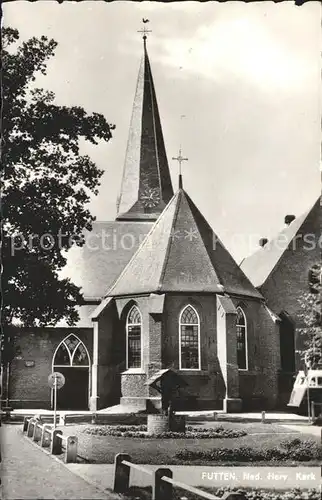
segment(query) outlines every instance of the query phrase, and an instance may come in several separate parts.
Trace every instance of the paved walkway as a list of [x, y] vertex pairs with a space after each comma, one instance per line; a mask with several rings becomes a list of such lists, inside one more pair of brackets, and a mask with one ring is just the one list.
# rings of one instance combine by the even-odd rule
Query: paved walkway
[[2, 486], [1, 496], [3, 500], [51, 499], [64, 500], [69, 498], [74, 500], [89, 499], [111, 500], [118, 497], [112, 494], [105, 494], [79, 476], [75, 475], [62, 464], [28, 441], [21, 433], [21, 425], [4, 425], [0, 427], [2, 460], [1, 467], [1, 474]]
[[283, 427], [290, 430], [302, 433], [309, 434], [316, 436], [321, 436], [321, 443], [322, 441], [322, 427], [318, 426], [309, 425], [301, 424], [294, 425], [288, 424], [281, 424], [281, 427]]
[[[295, 413], [281, 412], [265, 412], [265, 419], [269, 422], [274, 422], [307, 423], [308, 419], [309, 418]], [[218, 420], [255, 421], [261, 421], [262, 417], [262, 412], [234, 413], [225, 413], [221, 410], [216, 411]], [[97, 414], [112, 415], [120, 415], [136, 413], [137, 409], [132, 407], [120, 405], [117, 405], [96, 411]], [[207, 410], [203, 411], [189, 411], [175, 412], [179, 415], [185, 415], [192, 419], [209, 419], [213, 420], [214, 412], [213, 410]], [[16, 409], [11, 412], [13, 417], [18, 416], [39, 414], [44, 415], [53, 416], [53, 410], [29, 409]], [[59, 410], [56, 415], [80, 415], [89, 416], [94, 413], [91, 411], [66, 411]]]

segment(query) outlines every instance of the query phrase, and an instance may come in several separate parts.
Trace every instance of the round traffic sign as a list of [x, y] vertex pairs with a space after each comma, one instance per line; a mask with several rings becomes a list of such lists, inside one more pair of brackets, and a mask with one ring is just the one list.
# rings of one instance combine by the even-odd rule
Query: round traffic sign
[[48, 383], [51, 388], [54, 388], [56, 383], [56, 388], [59, 389], [63, 387], [65, 383], [65, 378], [63, 374], [59, 372], [54, 372], [50, 374], [48, 378]]

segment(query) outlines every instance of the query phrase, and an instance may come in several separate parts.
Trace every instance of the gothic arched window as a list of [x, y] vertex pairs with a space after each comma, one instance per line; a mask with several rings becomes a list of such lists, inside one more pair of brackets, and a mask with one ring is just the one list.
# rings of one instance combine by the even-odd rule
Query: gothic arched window
[[89, 356], [86, 348], [83, 343], [78, 337], [73, 334], [71, 334], [63, 340], [59, 345], [54, 355], [53, 362], [53, 366], [61, 367], [64, 366], [82, 366], [89, 367], [90, 363], [89, 360]]
[[179, 369], [200, 370], [200, 320], [197, 312], [191, 305], [187, 305], [181, 312], [179, 320]]
[[237, 311], [237, 326], [236, 324], [237, 330], [237, 365], [240, 370], [248, 370], [247, 347], [247, 322], [245, 314], [242, 308], [238, 306]]
[[127, 317], [126, 324], [127, 346], [126, 358], [127, 360], [127, 369], [132, 368], [141, 368], [142, 360], [142, 341], [141, 337], [142, 331], [142, 321], [140, 312], [137, 306], [133, 306], [130, 310]]

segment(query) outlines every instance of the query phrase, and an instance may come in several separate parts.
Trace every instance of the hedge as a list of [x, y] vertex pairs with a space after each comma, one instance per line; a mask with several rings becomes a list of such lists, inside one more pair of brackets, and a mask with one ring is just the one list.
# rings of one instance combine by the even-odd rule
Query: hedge
[[251, 447], [243, 446], [231, 449], [225, 448], [217, 448], [210, 450], [189, 450], [185, 449], [177, 452], [174, 457], [186, 461], [201, 460], [226, 461], [244, 462], [275, 461], [291, 460], [296, 461], [304, 461], [318, 460], [322, 459], [322, 447], [314, 441], [309, 439], [303, 440], [298, 438], [294, 439], [281, 441], [280, 446], [264, 449], [255, 449]]
[[[258, 489], [249, 489], [239, 488], [223, 487], [218, 489], [202, 488], [205, 492], [206, 491], [210, 492], [216, 496], [221, 497], [228, 491], [232, 492], [234, 491], [243, 492], [248, 500], [321, 500], [321, 494], [318, 489], [314, 488], [303, 490], [299, 488], [294, 488], [288, 491], [282, 491]], [[200, 497], [193, 495], [184, 495], [190, 500], [200, 500]]]
[[143, 438], [176, 439], [204, 439], [227, 438], [237, 438], [248, 434], [243, 430], [238, 430], [224, 429], [223, 427], [207, 428], [203, 428], [188, 426], [185, 433], [168, 431], [158, 434], [147, 434], [147, 425], [127, 426], [99, 426], [94, 426], [86, 427], [83, 429], [83, 433], [99, 436], [127, 437], [145, 439]]

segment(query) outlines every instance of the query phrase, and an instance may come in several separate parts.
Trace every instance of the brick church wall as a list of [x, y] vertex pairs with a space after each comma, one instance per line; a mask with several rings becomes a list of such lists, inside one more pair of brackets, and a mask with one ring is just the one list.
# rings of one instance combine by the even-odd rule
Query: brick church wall
[[233, 301], [236, 307], [240, 305], [243, 309], [245, 313], [247, 321], [247, 340], [248, 362], [248, 370], [239, 370], [239, 392], [243, 402], [243, 409], [265, 409], [274, 408], [277, 402], [278, 392], [277, 379], [280, 360], [279, 359], [279, 339], [278, 326], [273, 320], [267, 310], [261, 302], [253, 300], [241, 301], [235, 298]]
[[[16, 355], [11, 364], [9, 384], [9, 394], [10, 404], [15, 408], [33, 408], [50, 409], [51, 405], [51, 393], [48, 383], [48, 377], [52, 370], [52, 360], [56, 349], [62, 340], [70, 333], [75, 333], [88, 349], [89, 354], [92, 360], [92, 330], [88, 328], [79, 329], [57, 328], [46, 328], [24, 329], [16, 328], [12, 333]], [[33, 366], [26, 366], [31, 363]]]
[[180, 312], [185, 305], [191, 304], [197, 309], [201, 322], [201, 337], [202, 341], [201, 352], [201, 371], [193, 371], [181, 370], [180, 373], [189, 386], [180, 392], [180, 396], [183, 401], [193, 404], [198, 400], [200, 406], [221, 408], [221, 401], [224, 391], [224, 387], [216, 352], [215, 326], [216, 318], [215, 296], [206, 296], [201, 299], [197, 297], [186, 297], [170, 295], [166, 297], [163, 314], [151, 314], [149, 297], [138, 297], [135, 301], [126, 299], [116, 299], [120, 319], [119, 335], [125, 335], [125, 317], [131, 306], [136, 302], [141, 312], [143, 324], [143, 370], [146, 374], [128, 371], [122, 374], [122, 385], [121, 390], [123, 399], [132, 404], [145, 398], [159, 398], [159, 394], [145, 385], [146, 379], [161, 368], [172, 368], [179, 370], [179, 327], [178, 323]]
[[[201, 357], [201, 369], [196, 371], [180, 370], [180, 374], [187, 384], [185, 388], [180, 390], [178, 403], [180, 407], [191, 407], [221, 409], [226, 390], [217, 354], [217, 307], [215, 295], [185, 295], [167, 294], [165, 300], [163, 314], [151, 314], [149, 297], [138, 297], [134, 300], [122, 299], [115, 299], [117, 313], [113, 324], [111, 310], [102, 316], [99, 322], [100, 330], [98, 380], [100, 407], [103, 407], [102, 402], [107, 405], [110, 387], [117, 387], [120, 393], [122, 403], [141, 406], [147, 398], [158, 398], [159, 394], [146, 385], [147, 379], [158, 370], [164, 368], [173, 368], [179, 371], [179, 317], [183, 308], [190, 304], [196, 309], [200, 317]], [[247, 318], [248, 334], [248, 353], [249, 367], [248, 371], [239, 371], [239, 395], [243, 400], [245, 407], [270, 408], [274, 407], [277, 396], [277, 374], [279, 363], [279, 346], [278, 327], [262, 302], [250, 299], [242, 302], [233, 298], [234, 306], [242, 305]], [[133, 304], [137, 304], [142, 316], [143, 330], [143, 363], [141, 371], [125, 370], [125, 320], [128, 312]], [[112, 364], [119, 378], [110, 377]], [[119, 362], [115, 363], [116, 357]]]
[[182, 370], [179, 373], [188, 385], [180, 391], [180, 396], [183, 404], [201, 407], [206, 407], [221, 408], [225, 390], [219, 363], [217, 356], [216, 333], [216, 300], [215, 295], [202, 296], [186, 295], [167, 295], [165, 304], [163, 336], [162, 345], [162, 353], [163, 367], [172, 367], [179, 371], [179, 317], [183, 308], [189, 304], [193, 306], [199, 314], [200, 320], [201, 358], [201, 370], [196, 371]]
[[111, 304], [100, 316], [98, 322], [98, 356], [97, 379], [97, 396], [98, 394], [97, 408], [100, 409], [118, 403], [121, 396], [121, 385], [120, 374], [123, 370], [125, 366], [125, 339], [119, 325], [118, 315], [115, 304]]
[[[148, 397], [149, 393], [148, 388], [145, 384], [147, 380], [148, 367], [149, 363], [149, 328], [150, 324], [149, 313], [149, 297], [139, 297], [134, 300], [132, 299], [116, 299], [116, 303], [119, 317], [120, 318], [117, 335], [124, 339], [123, 363], [120, 371], [121, 373], [121, 397], [124, 398], [120, 401], [139, 407], [144, 405], [144, 399]], [[126, 317], [131, 308], [135, 304], [137, 305], [140, 311], [142, 319], [142, 335], [143, 333], [142, 344], [143, 353], [142, 360], [142, 370], [138, 371], [128, 370], [126, 368], [126, 361], [125, 357], [126, 349]]]

